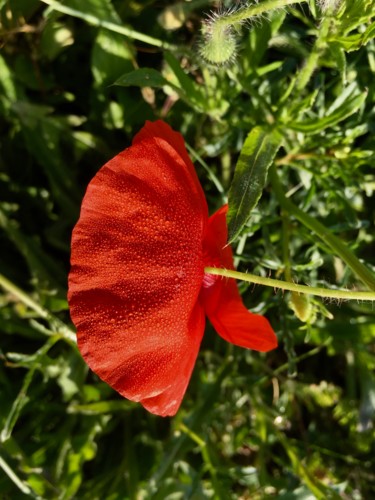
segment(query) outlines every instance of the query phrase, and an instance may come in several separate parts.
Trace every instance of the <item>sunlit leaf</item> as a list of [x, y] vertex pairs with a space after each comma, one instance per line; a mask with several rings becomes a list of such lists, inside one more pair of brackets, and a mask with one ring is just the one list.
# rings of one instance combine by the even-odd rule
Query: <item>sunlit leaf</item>
[[236, 166], [235, 173], [229, 193], [229, 204], [228, 221], [229, 241], [233, 241], [238, 236], [250, 217], [261, 196], [266, 182], [268, 169], [282, 143], [282, 135], [276, 130], [268, 130], [267, 128], [258, 126], [251, 131], [246, 139]]
[[309, 134], [313, 134], [318, 133], [325, 129], [336, 125], [359, 110], [365, 101], [367, 96], [367, 91], [359, 93], [358, 92], [355, 85], [351, 85], [338, 97], [328, 110], [326, 114], [323, 118], [312, 119], [296, 122], [288, 123], [288, 125], [291, 129]]
[[168, 81], [157, 70], [150, 68], [143, 68], [141, 69], [135, 70], [123, 75], [114, 82], [115, 85], [124, 86], [126, 87], [131, 86], [137, 86], [142, 87], [149, 86], [159, 88], [165, 85], [170, 85]]

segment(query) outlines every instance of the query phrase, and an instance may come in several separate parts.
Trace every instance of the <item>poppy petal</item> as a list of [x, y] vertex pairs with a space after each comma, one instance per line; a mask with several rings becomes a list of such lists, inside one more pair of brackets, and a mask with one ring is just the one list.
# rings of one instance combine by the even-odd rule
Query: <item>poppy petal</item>
[[146, 139], [151, 139], [155, 141], [161, 140], [166, 141], [172, 146], [179, 155], [184, 163], [188, 173], [191, 175], [189, 180], [194, 182], [197, 194], [199, 195], [202, 206], [207, 207], [204, 193], [202, 189], [193, 164], [186, 150], [183, 136], [172, 129], [168, 124], [161, 120], [154, 122], [146, 122], [146, 126], [143, 127], [133, 139], [133, 145], [143, 141]]
[[[204, 285], [201, 292], [200, 299], [211, 322], [218, 334], [230, 343], [243, 347], [264, 352], [277, 347], [277, 338], [267, 319], [262, 316], [254, 314], [247, 310], [243, 303], [234, 279], [210, 275], [206, 275], [204, 279]], [[227, 226], [226, 222], [227, 204], [209, 218], [208, 224], [204, 240], [204, 257], [206, 266], [223, 267], [227, 269], [234, 269], [232, 251], [227, 242]]]
[[[162, 416], [173, 416], [178, 410], [190, 379], [196, 360], [205, 327], [205, 317], [203, 308], [197, 303], [189, 322], [188, 334], [179, 336], [172, 334], [174, 345], [168, 347], [164, 353], [159, 353], [159, 359], [158, 364], [167, 367], [163, 384], [164, 389], [161, 393], [141, 400], [140, 401], [145, 408], [152, 413]], [[149, 376], [150, 363], [145, 358], [145, 364], [147, 376]], [[142, 380], [138, 364], [140, 360], [138, 358], [135, 368], [138, 372], [139, 379]], [[155, 359], [155, 352], [150, 353], [151, 359]], [[174, 373], [173, 382], [171, 384], [171, 373]], [[165, 353], [165, 359], [162, 358]], [[161, 375], [158, 374], [159, 380]]]
[[71, 269], [69, 277], [69, 301], [72, 319], [77, 328], [78, 346], [89, 367], [126, 398], [143, 403], [152, 412], [161, 415], [173, 415], [178, 409], [192, 372], [204, 329], [204, 311], [197, 301], [203, 278], [202, 240], [208, 218], [206, 202], [193, 166], [183, 146], [182, 137], [161, 121], [146, 124], [141, 133], [136, 136], [132, 146], [118, 155], [101, 168], [89, 185], [82, 204], [81, 213], [72, 235]]

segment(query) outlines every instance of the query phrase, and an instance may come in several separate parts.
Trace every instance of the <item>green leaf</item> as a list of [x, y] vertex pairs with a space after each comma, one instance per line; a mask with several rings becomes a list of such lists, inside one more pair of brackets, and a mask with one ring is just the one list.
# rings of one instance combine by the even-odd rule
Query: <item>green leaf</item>
[[121, 20], [119, 16], [113, 6], [110, 0], [85, 0], [85, 2], [81, 2], [80, 0], [67, 0], [64, 4], [83, 13], [94, 16], [101, 20], [111, 21], [115, 23], [121, 24]]
[[[338, 17], [340, 21], [338, 25], [338, 32], [332, 32], [332, 36], [329, 40], [337, 41], [342, 45], [344, 49], [348, 51], [357, 50], [368, 43], [373, 37], [374, 29], [374, 23], [369, 24], [369, 22], [374, 15], [373, 0], [350, 0], [352, 1], [343, 2], [339, 10]], [[352, 31], [360, 29], [361, 33], [349, 35]], [[364, 25], [368, 27], [364, 31], [363, 29]]]
[[17, 88], [11, 70], [7, 64], [4, 58], [0, 54], [0, 72], [1, 76], [0, 83], [0, 94], [4, 99], [5, 108], [8, 112], [11, 106], [11, 103], [17, 101]]
[[76, 494], [82, 483], [84, 470], [83, 466], [85, 462], [89, 461], [94, 459], [97, 452], [97, 446], [95, 441], [96, 435], [102, 430], [98, 421], [90, 420], [83, 432], [75, 434], [71, 441], [66, 443], [67, 451], [63, 467], [63, 474], [61, 479], [62, 487], [62, 494], [58, 497], [62, 500], [67, 500], [72, 498], [76, 498]]
[[86, 2], [81, 2], [78, 0], [70, 0], [63, 4], [56, 0], [41, 0], [52, 8], [46, 12], [48, 17], [54, 10], [83, 20], [92, 26], [101, 27], [113, 32], [159, 47], [171, 47], [170, 45], [160, 40], [143, 33], [138, 32], [123, 25], [123, 23], [109, 0], [89, 0]]
[[329, 109], [324, 117], [319, 119], [311, 119], [300, 122], [296, 122], [288, 123], [288, 125], [291, 129], [309, 134], [313, 134], [318, 133], [325, 129], [336, 125], [351, 115], [358, 111], [364, 102], [367, 96], [367, 90], [358, 94], [352, 85], [348, 86], [334, 102]]
[[123, 400], [119, 401], [113, 400], [108, 401], [104, 401], [87, 404], [72, 404], [68, 407], [67, 412], [73, 414], [94, 415], [98, 415], [110, 413], [117, 412], [129, 411], [133, 409], [133, 405], [129, 401]]
[[71, 46], [74, 42], [73, 32], [69, 26], [59, 22], [55, 22], [51, 20], [46, 26], [42, 34], [40, 42], [40, 49], [42, 54], [51, 61], [55, 59], [66, 47]]
[[53, 115], [54, 110], [47, 106], [36, 104], [23, 100], [18, 100], [12, 104], [12, 110], [19, 120], [22, 126], [22, 130], [28, 150], [29, 152], [42, 167], [49, 181], [51, 189], [60, 206], [69, 217], [76, 218], [77, 214], [77, 209], [80, 198], [80, 194], [76, 184], [72, 175], [67, 175], [67, 167], [64, 161], [63, 143], [71, 140], [70, 129], [64, 121], [55, 115]]
[[337, 43], [333, 42], [329, 48], [330, 54], [334, 61], [335, 66], [336, 66], [340, 73], [343, 85], [346, 85], [347, 79], [347, 74], [346, 76], [347, 68], [347, 64], [345, 52], [341, 46]]
[[111, 84], [124, 73], [133, 69], [131, 61], [133, 57], [131, 46], [127, 42], [122, 35], [110, 32], [104, 29], [100, 29], [96, 38], [92, 54], [92, 72], [98, 86], [103, 87]]
[[40, 2], [37, 0], [9, 0], [0, 3], [0, 10], [4, 6], [8, 5], [8, 8], [11, 12], [11, 17], [14, 19], [22, 18], [24, 20], [28, 21], [32, 17], [35, 12], [40, 6]]
[[175, 83], [171, 82], [158, 71], [152, 68], [143, 68], [132, 71], [122, 76], [113, 84], [126, 87], [131, 86], [146, 87], [161, 88], [167, 86], [175, 92], [179, 97], [183, 101], [198, 112], [207, 111], [208, 105], [207, 101], [202, 93], [191, 79], [185, 74], [181, 68], [177, 68], [179, 62], [169, 55], [168, 62], [172, 70]]
[[8, 415], [4, 426], [0, 434], [0, 442], [3, 442], [9, 439], [13, 431], [15, 425], [20, 416], [22, 411], [24, 407], [29, 401], [29, 397], [27, 396], [27, 392], [31, 383], [36, 367], [32, 367], [27, 373], [24, 379], [21, 389], [15, 399], [13, 403], [10, 411]]
[[207, 98], [202, 91], [202, 86], [198, 86], [192, 78], [188, 76], [182, 68], [179, 61], [169, 52], [166, 52], [164, 57], [175, 77], [178, 81], [179, 85], [192, 102], [196, 103], [200, 109], [205, 109], [207, 106]]
[[281, 145], [282, 137], [280, 133], [276, 130], [270, 130], [262, 126], [258, 126], [251, 131], [246, 139], [236, 166], [234, 177], [229, 193], [229, 211], [227, 216], [229, 237], [229, 242], [231, 242], [238, 236], [251, 215], [261, 196], [266, 180], [268, 169]]
[[144, 87], [146, 86], [160, 88], [166, 85], [172, 86], [174, 88], [178, 89], [171, 84], [164, 78], [160, 72], [154, 69], [150, 68], [141, 68], [125, 74], [115, 81], [114, 85], [125, 86], [123, 87], [133, 86]]
[[5, 212], [0, 205], [0, 228], [5, 231], [9, 238], [24, 257], [29, 267], [30, 271], [40, 290], [49, 289], [55, 289], [60, 297], [65, 297], [64, 287], [66, 277], [63, 271], [56, 261], [44, 251], [39, 242], [36, 238], [32, 238], [24, 234], [15, 221], [7, 217]]

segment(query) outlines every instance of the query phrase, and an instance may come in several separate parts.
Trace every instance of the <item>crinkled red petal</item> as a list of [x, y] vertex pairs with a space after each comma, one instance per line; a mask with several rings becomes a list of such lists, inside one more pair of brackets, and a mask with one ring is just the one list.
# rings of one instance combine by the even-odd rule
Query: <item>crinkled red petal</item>
[[193, 166], [184, 148], [182, 137], [162, 121], [147, 124], [135, 138], [132, 146], [115, 157], [100, 170], [89, 185], [82, 204], [81, 214], [72, 236], [71, 269], [69, 277], [69, 301], [72, 319], [77, 328], [78, 346], [88, 365], [105, 381], [126, 398], [140, 402], [153, 413], [165, 416], [175, 414], [180, 404], [192, 372], [204, 329], [204, 310], [197, 301], [203, 278], [202, 241], [208, 217], [205, 199]]
[[[211, 322], [218, 334], [230, 343], [243, 347], [265, 352], [277, 347], [277, 338], [271, 326], [266, 318], [249, 312], [242, 302], [235, 280], [218, 277], [214, 280], [206, 279], [207, 286], [202, 288], [200, 299]], [[208, 224], [204, 241], [204, 257], [206, 266], [222, 267], [228, 269], [234, 269], [232, 250], [227, 244], [227, 226], [226, 222], [227, 204], [209, 218]]]

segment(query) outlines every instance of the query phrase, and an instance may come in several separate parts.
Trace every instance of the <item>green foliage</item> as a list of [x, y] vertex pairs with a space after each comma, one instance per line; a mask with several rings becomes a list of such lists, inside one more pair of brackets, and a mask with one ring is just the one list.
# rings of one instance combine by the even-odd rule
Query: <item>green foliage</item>
[[[374, 452], [375, 382], [375, 320], [372, 304], [327, 303], [240, 283], [245, 303], [252, 311], [266, 314], [280, 337], [280, 348], [266, 355], [228, 346], [208, 326], [196, 367], [181, 409], [174, 419], [161, 419], [148, 414], [138, 405], [122, 399], [88, 370], [78, 351], [66, 301], [66, 278], [69, 267], [69, 241], [86, 185], [104, 162], [126, 147], [146, 119], [163, 118], [185, 135], [212, 212], [229, 192], [231, 234], [239, 270], [317, 286], [361, 288], [374, 286], [374, 198], [375, 10], [372, 0], [311, 1], [272, 12], [252, 25], [237, 26], [236, 60], [229, 66], [212, 69], [199, 56], [201, 21], [215, 2], [197, 0], [190, 2], [95, 0], [0, 0], [0, 285], [0, 498], [84, 499], [267, 498], [293, 499], [336, 498], [366, 499], [375, 497]], [[234, 4], [223, 1], [223, 15]]]
[[268, 130], [263, 127], [255, 127], [249, 134], [244, 143], [235, 169], [235, 173], [229, 194], [228, 230], [230, 243], [239, 236], [260, 198], [266, 182], [267, 171], [282, 143], [282, 135], [276, 130]]

